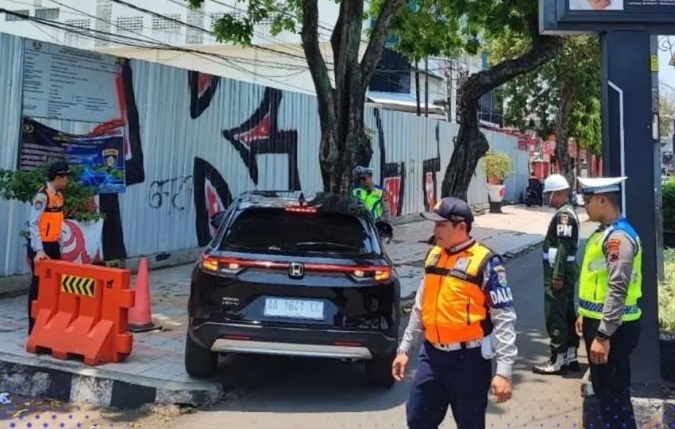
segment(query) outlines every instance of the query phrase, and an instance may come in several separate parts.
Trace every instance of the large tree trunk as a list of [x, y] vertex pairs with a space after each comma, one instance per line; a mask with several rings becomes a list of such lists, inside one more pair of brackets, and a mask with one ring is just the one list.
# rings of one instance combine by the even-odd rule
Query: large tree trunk
[[559, 105], [556, 114], [554, 130], [554, 134], [556, 137], [556, 143], [555, 152], [557, 163], [560, 169], [560, 174], [565, 177], [573, 190], [575, 185], [575, 175], [572, 167], [571, 158], [569, 154], [568, 133], [568, 123], [573, 107], [574, 94], [575, 88], [572, 82], [566, 81], [562, 83], [559, 101]]
[[488, 69], [472, 74], [462, 86], [459, 104], [459, 116], [460, 128], [457, 135], [451, 159], [446, 169], [442, 185], [441, 196], [446, 197], [451, 196], [467, 200], [467, 194], [472, 177], [479, 161], [489, 148], [488, 141], [479, 128], [478, 113], [480, 98], [499, 86], [518, 76], [531, 71], [553, 59], [557, 54], [562, 46], [562, 38], [553, 36], [543, 36], [539, 34], [538, 17], [535, 12], [528, 20], [529, 30], [532, 40], [532, 46], [530, 50], [517, 58], [504, 61]]
[[361, 62], [358, 61], [360, 49], [364, 8], [364, 0], [353, 0], [340, 2], [339, 16], [331, 37], [334, 61], [335, 90], [332, 85], [326, 64], [321, 52], [317, 31], [319, 19], [317, 0], [303, 0], [303, 17], [302, 44], [317, 93], [321, 132], [319, 163], [325, 191], [333, 193], [347, 193], [352, 186], [352, 169], [358, 165], [369, 165], [373, 153], [370, 140], [365, 132], [364, 116], [365, 106], [365, 96], [368, 84], [383, 51], [386, 38], [394, 16], [403, 5], [405, 0], [387, 0], [384, 4]]

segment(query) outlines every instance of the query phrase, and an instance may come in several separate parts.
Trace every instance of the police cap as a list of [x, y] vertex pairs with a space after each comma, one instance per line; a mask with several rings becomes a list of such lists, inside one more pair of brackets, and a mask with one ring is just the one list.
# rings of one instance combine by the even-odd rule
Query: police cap
[[434, 206], [433, 211], [421, 213], [421, 216], [427, 220], [435, 222], [453, 221], [454, 222], [465, 222], [470, 225], [473, 221], [473, 214], [470, 206], [465, 201], [458, 198], [451, 197], [447, 197], [442, 199]]
[[57, 161], [50, 165], [48, 172], [48, 177], [51, 181], [58, 176], [69, 176], [71, 173], [69, 166], [66, 162], [61, 161]]
[[582, 188], [583, 195], [590, 195], [606, 193], [619, 192], [621, 191], [621, 187], [623, 183], [628, 177], [617, 177], [595, 178], [585, 178], [579, 177], [578, 180]]

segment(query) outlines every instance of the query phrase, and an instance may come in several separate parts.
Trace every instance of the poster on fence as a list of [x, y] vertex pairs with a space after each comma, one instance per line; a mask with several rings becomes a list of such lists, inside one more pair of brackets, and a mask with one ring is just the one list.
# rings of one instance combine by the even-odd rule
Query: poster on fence
[[123, 153], [124, 137], [124, 127], [113, 128], [104, 126], [105, 132], [82, 135], [76, 135], [61, 132], [38, 122], [33, 119], [25, 117], [23, 121], [22, 136], [19, 158], [19, 170], [30, 170], [42, 165], [65, 157], [70, 164], [83, 167], [81, 179], [85, 186], [93, 187], [98, 194], [124, 193], [126, 188], [125, 177], [125, 165]]

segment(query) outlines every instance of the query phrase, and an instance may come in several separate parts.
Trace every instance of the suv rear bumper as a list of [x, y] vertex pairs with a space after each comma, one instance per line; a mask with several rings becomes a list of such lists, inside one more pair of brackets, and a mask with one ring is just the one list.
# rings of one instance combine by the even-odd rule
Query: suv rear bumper
[[326, 329], [308, 329], [256, 326], [237, 324], [205, 322], [196, 326], [191, 326], [188, 332], [192, 340], [209, 350], [221, 353], [246, 353], [329, 358], [367, 360], [387, 355], [395, 351], [398, 345], [398, 339], [379, 332], [345, 331]]

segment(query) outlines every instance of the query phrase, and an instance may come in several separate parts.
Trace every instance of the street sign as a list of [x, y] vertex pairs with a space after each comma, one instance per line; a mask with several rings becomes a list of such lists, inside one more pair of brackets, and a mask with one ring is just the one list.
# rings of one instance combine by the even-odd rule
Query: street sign
[[540, 0], [540, 29], [543, 34], [556, 35], [574, 33], [597, 33], [607, 31], [646, 31], [656, 33], [670, 33], [675, 25], [675, 1], [671, 0]]

